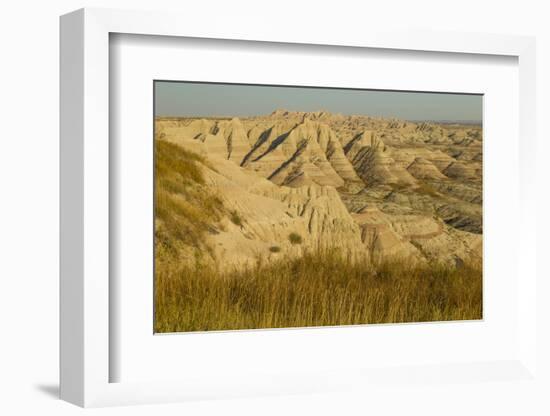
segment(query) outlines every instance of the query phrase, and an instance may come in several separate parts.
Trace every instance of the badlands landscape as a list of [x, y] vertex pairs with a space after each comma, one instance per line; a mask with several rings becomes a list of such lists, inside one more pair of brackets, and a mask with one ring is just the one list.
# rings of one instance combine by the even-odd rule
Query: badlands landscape
[[482, 126], [457, 122], [417, 122], [364, 115], [345, 115], [327, 112], [296, 112], [280, 109], [264, 116], [232, 118], [156, 117], [155, 124], [155, 332], [169, 332], [470, 319], [481, 319], [482, 205]]

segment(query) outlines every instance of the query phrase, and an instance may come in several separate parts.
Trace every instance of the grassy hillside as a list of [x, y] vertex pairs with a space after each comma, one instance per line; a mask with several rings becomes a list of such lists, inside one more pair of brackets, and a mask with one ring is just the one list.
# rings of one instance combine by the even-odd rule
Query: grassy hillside
[[165, 141], [155, 140], [155, 149], [155, 241], [156, 257], [162, 261], [177, 257], [179, 250], [182, 246], [192, 247], [204, 250], [208, 249], [204, 242], [206, 233], [212, 230], [224, 211], [223, 204], [219, 198], [211, 193], [205, 185], [202, 169], [202, 165], [206, 163], [203, 158], [196, 154], [185, 150], [178, 146]]

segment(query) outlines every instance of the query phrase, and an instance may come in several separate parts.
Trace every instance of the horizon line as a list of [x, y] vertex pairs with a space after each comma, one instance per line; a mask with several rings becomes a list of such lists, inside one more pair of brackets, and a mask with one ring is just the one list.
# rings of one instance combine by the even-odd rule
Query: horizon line
[[[403, 118], [389, 115], [385, 116], [365, 114], [359, 114], [355, 113], [351, 114], [340, 113], [340, 112], [335, 113], [325, 110], [308, 111], [290, 110], [283, 110], [292, 113], [303, 113], [307, 114], [320, 113], [328, 113], [334, 115], [340, 115], [344, 117], [367, 117], [375, 119], [381, 119], [396, 120], [416, 123], [421, 122], [435, 122], [447, 124], [476, 124], [483, 125], [483, 119], [476, 120], [472, 119], [450, 119], [446, 118], [440, 119], [421, 118], [417, 119], [409, 118]], [[266, 117], [270, 116], [279, 109], [275, 109], [270, 113], [251, 114], [247, 115], [221, 114], [191, 114], [187, 115], [183, 114], [154, 114], [154, 118], [193, 118], [197, 119], [204, 118], [240, 118], [244, 119], [249, 118]]]

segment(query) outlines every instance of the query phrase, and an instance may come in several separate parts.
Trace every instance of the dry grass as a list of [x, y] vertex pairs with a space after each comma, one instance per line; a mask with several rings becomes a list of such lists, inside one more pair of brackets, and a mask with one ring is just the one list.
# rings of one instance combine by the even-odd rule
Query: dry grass
[[386, 263], [375, 265], [367, 263], [353, 263], [334, 253], [306, 253], [301, 259], [285, 259], [267, 264], [260, 262], [246, 270], [221, 274], [212, 268], [179, 266], [175, 263], [157, 263], [155, 302], [155, 332], [172, 332], [318, 326], [482, 319], [482, 287], [481, 268], [469, 265], [459, 268], [439, 266], [412, 266], [401, 263]]
[[213, 229], [213, 225], [220, 219], [224, 210], [222, 201], [216, 196], [208, 192], [204, 184], [204, 179], [201, 165], [206, 162], [198, 155], [187, 151], [178, 146], [162, 140], [155, 140], [155, 212], [156, 224], [155, 237], [157, 254], [166, 255], [175, 254], [177, 244], [191, 245], [200, 249], [206, 232]]

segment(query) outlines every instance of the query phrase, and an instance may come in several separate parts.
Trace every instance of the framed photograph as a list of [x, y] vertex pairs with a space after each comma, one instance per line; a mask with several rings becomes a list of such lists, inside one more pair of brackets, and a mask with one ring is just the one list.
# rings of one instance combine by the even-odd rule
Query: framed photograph
[[156, 80], [154, 84], [155, 120], [154, 168], [155, 242], [154, 333], [326, 326], [482, 319], [482, 163], [483, 157], [482, 94], [439, 93], [254, 85]]
[[268, 24], [243, 36], [222, 25], [207, 29], [197, 21], [181, 26], [181, 17], [171, 14], [85, 9], [61, 17], [61, 398], [84, 407], [315, 392], [398, 390], [419, 382], [431, 390], [456, 381], [488, 389], [503, 382], [537, 386], [535, 228], [533, 189], [535, 104], [534, 39], [518, 36], [411, 32], [345, 31], [327, 40], [322, 29], [280, 31]]

